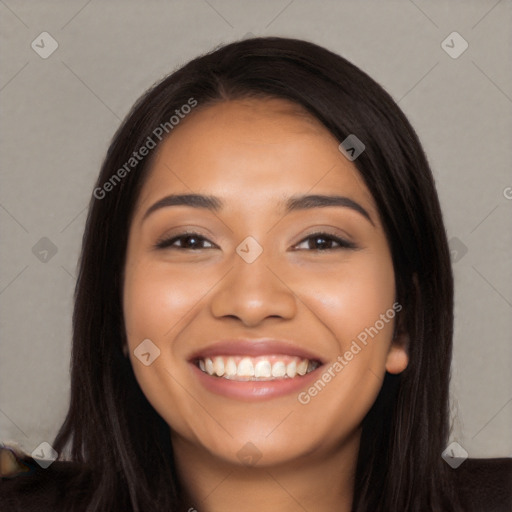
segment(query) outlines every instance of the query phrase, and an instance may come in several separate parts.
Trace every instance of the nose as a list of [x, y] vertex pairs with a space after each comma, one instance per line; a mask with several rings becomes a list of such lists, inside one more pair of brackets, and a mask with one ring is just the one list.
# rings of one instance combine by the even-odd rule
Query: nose
[[227, 317], [234, 317], [242, 321], [245, 326], [250, 327], [257, 326], [267, 318], [274, 317], [285, 319], [293, 318], [296, 313], [298, 297], [286, 281], [285, 276], [281, 275], [278, 266], [269, 262], [264, 251], [252, 264], [247, 262], [236, 253], [233, 265], [214, 289], [214, 294], [211, 301], [211, 311], [216, 318]]

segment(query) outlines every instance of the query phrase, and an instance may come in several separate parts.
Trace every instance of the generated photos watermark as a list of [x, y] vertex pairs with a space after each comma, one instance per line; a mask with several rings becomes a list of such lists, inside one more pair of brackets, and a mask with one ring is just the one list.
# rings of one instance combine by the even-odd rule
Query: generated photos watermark
[[93, 194], [96, 199], [102, 199], [120, 183], [122, 179], [126, 177], [157, 145], [167, 135], [187, 116], [198, 103], [192, 96], [188, 101], [179, 108], [175, 110], [175, 114], [170, 117], [168, 121], [162, 123], [152, 131], [152, 135], [148, 136], [144, 144], [138, 150], [133, 152], [132, 155], [123, 166], [118, 169], [102, 186], [94, 189]]
[[352, 340], [350, 347], [343, 355], [339, 355], [336, 361], [326, 368], [319, 379], [305, 391], [299, 393], [297, 398], [300, 404], [306, 405], [325, 388], [328, 383], [340, 373], [369, 342], [369, 337], [372, 339], [395, 317], [397, 312], [401, 311], [402, 305], [396, 302], [386, 312], [381, 314], [379, 319], [371, 326], [366, 328], [358, 334], [357, 339]]

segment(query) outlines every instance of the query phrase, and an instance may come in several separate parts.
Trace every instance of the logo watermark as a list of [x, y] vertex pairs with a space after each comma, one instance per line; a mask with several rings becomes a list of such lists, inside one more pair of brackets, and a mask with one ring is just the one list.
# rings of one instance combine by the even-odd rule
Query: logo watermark
[[[198, 104], [197, 100], [192, 97], [185, 104], [175, 110], [175, 114], [170, 117], [168, 121], [162, 123], [152, 131], [152, 135], [148, 136], [144, 144], [138, 150], [133, 152], [132, 155], [123, 166], [116, 171], [102, 186], [94, 189], [93, 194], [96, 199], [103, 199], [107, 193], [113, 190], [118, 183], [138, 165], [160, 141], [176, 127], [192, 110]], [[158, 143], [153, 139], [158, 139]]]
[[336, 361], [329, 366], [322, 374], [320, 378], [311, 386], [307, 390], [300, 393], [297, 398], [299, 402], [304, 405], [310, 403], [311, 399], [319, 394], [331, 380], [337, 376], [349, 363], [368, 343], [368, 337], [374, 338], [396, 315], [402, 309], [402, 305], [397, 302], [395, 302], [390, 309], [381, 315], [374, 325], [366, 328], [358, 334], [357, 339], [352, 340], [351, 346], [343, 355], [339, 355]]

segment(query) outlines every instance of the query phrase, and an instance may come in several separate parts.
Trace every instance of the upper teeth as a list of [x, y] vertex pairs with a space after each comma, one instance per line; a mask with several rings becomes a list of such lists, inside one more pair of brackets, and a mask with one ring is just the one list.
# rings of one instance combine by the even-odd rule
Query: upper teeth
[[245, 356], [218, 356], [211, 358], [205, 358], [198, 361], [199, 368], [204, 372], [210, 375], [214, 375], [228, 379], [239, 380], [270, 380], [280, 378], [293, 378], [297, 375], [302, 376], [312, 371], [318, 367], [319, 363], [305, 359], [289, 356], [276, 355], [272, 356], [249, 357]]

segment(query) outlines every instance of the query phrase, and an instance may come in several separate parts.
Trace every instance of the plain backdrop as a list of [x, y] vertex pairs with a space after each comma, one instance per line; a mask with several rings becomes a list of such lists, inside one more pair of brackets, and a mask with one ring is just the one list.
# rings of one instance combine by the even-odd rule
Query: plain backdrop
[[253, 35], [276, 35], [307, 39], [341, 54], [372, 76], [394, 97], [417, 131], [434, 172], [452, 250], [456, 291], [454, 353], [452, 385], [453, 432], [451, 436], [473, 457], [512, 456], [512, 379], [510, 371], [512, 356], [512, 228], [512, 151], [511, 2], [506, 0], [452, 1], [229, 0], [129, 1], [40, 1], [0, 0], [1, 51], [0, 99], [1, 103], [0, 278], [1, 338], [0, 383], [0, 441], [16, 441], [29, 453], [44, 440], [51, 443], [65, 415], [69, 400], [72, 297], [88, 200], [112, 135], [136, 99], [151, 85], [188, 60], [221, 44]]

